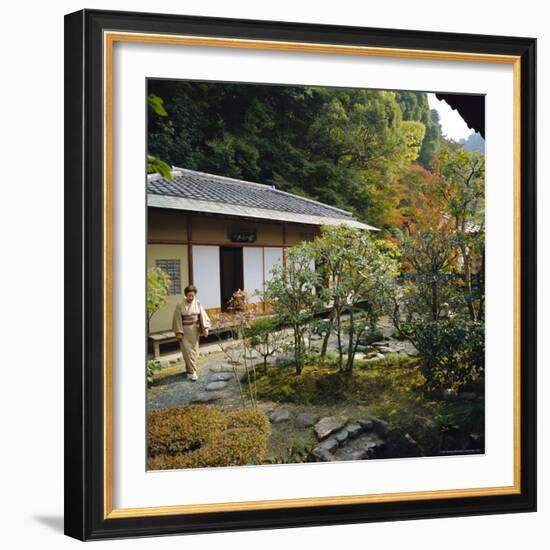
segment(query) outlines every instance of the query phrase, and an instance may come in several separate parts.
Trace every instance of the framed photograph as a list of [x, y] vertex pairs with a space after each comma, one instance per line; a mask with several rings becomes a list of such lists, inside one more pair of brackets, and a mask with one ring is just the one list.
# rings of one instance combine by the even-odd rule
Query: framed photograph
[[65, 17], [65, 533], [81, 540], [536, 511], [536, 380], [535, 39], [137, 13], [84, 10]]

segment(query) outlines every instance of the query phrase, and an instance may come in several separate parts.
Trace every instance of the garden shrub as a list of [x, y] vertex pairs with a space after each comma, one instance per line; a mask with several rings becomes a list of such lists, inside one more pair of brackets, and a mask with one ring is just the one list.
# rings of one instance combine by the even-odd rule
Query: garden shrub
[[155, 372], [156, 372], [160, 371], [162, 367], [160, 362], [156, 360], [149, 360], [147, 363], [147, 382], [148, 386], [149, 386], [153, 385]]
[[422, 357], [421, 370], [427, 381], [426, 388], [439, 390], [449, 388], [458, 389], [463, 385], [473, 381], [484, 371], [484, 324], [458, 318], [435, 321], [416, 320], [414, 329], [415, 333], [414, 343]]
[[265, 454], [270, 433], [269, 421], [263, 412], [253, 409], [245, 409], [229, 412], [199, 405], [184, 405], [182, 406], [152, 411], [149, 416], [149, 453], [148, 468], [153, 469], [163, 469], [243, 465], [260, 462]]

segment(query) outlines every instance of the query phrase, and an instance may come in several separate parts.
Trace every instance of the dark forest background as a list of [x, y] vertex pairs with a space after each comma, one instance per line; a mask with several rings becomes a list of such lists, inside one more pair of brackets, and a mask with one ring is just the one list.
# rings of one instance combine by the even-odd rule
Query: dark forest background
[[410, 187], [431, 181], [439, 170], [441, 153], [455, 150], [463, 146], [443, 138], [437, 110], [430, 110], [426, 93], [420, 92], [243, 84], [228, 84], [180, 81], [150, 80], [148, 94], [160, 108], [152, 110], [149, 117], [148, 150], [150, 155], [171, 165], [267, 184], [274, 184], [277, 188], [314, 199], [352, 212], [361, 220], [391, 232], [400, 231], [410, 223], [411, 213]]

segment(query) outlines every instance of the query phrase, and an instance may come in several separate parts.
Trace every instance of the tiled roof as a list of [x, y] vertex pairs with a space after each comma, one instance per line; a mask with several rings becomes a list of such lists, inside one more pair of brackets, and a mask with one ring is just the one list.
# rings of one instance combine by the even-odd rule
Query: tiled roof
[[178, 168], [173, 169], [173, 180], [169, 181], [157, 175], [149, 176], [147, 186], [147, 195], [157, 195], [232, 205], [286, 212], [326, 218], [353, 219], [353, 215], [349, 212], [309, 199], [278, 190], [271, 186], [200, 172]]

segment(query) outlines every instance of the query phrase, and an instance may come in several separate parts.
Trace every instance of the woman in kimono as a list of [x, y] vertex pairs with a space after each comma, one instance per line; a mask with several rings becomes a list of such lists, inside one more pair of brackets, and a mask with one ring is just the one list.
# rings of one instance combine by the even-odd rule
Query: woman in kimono
[[200, 335], [207, 337], [211, 322], [205, 310], [196, 297], [197, 293], [197, 288], [193, 285], [189, 285], [184, 290], [184, 299], [176, 305], [173, 318], [173, 330], [179, 343], [180, 347], [185, 363], [187, 376], [193, 381], [197, 381], [197, 367], [196, 363], [199, 351], [199, 339]]

